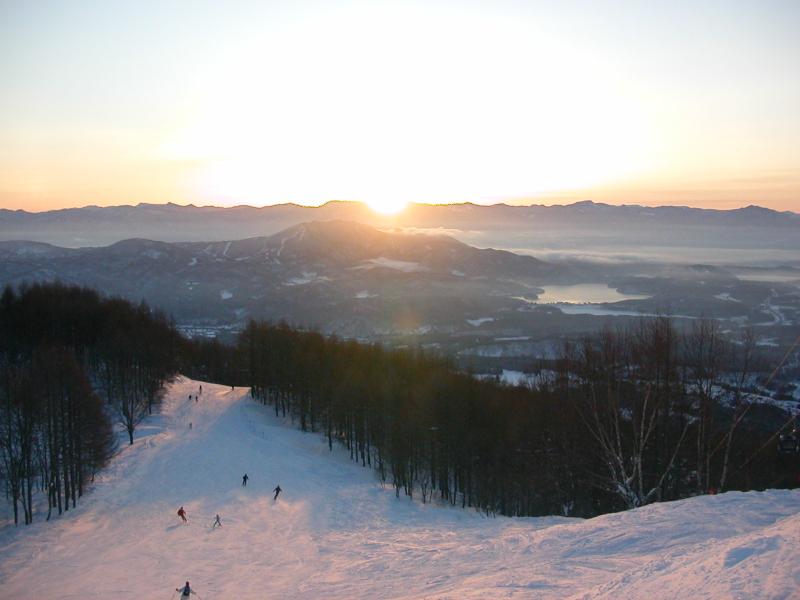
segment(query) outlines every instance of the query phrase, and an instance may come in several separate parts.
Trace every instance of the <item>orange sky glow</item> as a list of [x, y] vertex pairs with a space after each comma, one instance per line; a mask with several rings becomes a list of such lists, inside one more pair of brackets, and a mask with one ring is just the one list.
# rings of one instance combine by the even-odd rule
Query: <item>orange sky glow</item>
[[575, 0], [548, 7], [511, 0], [488, 3], [454, 2], [264, 2], [196, 3], [181, 0], [173, 3], [3, 3], [0, 15], [0, 208], [37, 211], [80, 206], [170, 202], [203, 205], [322, 204], [331, 199], [361, 200], [381, 212], [399, 211], [407, 203], [568, 203], [587, 199], [614, 204], [679, 205], [726, 209], [755, 204], [779, 210], [800, 211], [800, 38], [792, 24], [800, 23], [800, 3], [790, 2], [706, 4], [678, 1], [667, 6], [608, 0], [585, 4]]

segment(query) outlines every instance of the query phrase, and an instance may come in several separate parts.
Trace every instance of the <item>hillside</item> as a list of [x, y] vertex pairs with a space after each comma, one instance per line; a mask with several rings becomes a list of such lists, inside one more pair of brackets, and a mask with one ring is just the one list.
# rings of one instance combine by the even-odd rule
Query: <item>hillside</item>
[[[800, 534], [800, 491], [731, 493], [651, 506], [583, 521], [558, 517], [517, 519], [485, 517], [470, 511], [424, 505], [395, 497], [391, 489], [382, 489], [370, 471], [350, 462], [342, 452], [329, 453], [323, 440], [313, 434], [304, 434], [275, 419], [269, 410], [249, 400], [246, 390], [206, 384], [199, 403], [186, 400], [200, 383], [181, 378], [170, 387], [161, 415], [151, 419], [134, 446], [124, 449], [97, 481], [91, 493], [77, 509], [51, 522], [13, 529], [6, 518], [0, 534], [0, 596], [20, 600], [44, 598], [80, 599], [113, 597], [122, 600], [166, 598], [188, 578], [202, 600], [283, 598], [400, 599], [423, 598], [791, 598], [796, 594], [800, 573], [797, 544]], [[179, 504], [186, 507], [191, 524], [181, 526], [175, 513]], [[285, 493], [273, 503], [271, 490], [279, 482]], [[211, 530], [214, 514], [222, 515], [223, 528]], [[246, 489], [240, 485], [244, 471], [252, 477]]]
[[[16, 266], [15, 277], [35, 276], [37, 271], [46, 265], [66, 271], [79, 263], [113, 270], [116, 261], [128, 261], [122, 267], [142, 258], [149, 258], [151, 265], [177, 263], [199, 269], [211, 263], [229, 262], [272, 268], [279, 274], [291, 274], [290, 268], [371, 268], [381, 266], [401, 271], [440, 272], [452, 276], [452, 270], [459, 270], [462, 276], [534, 276], [549, 270], [546, 264], [530, 256], [522, 256], [506, 251], [475, 248], [444, 235], [381, 230], [357, 222], [335, 220], [303, 223], [269, 236], [214, 242], [188, 242], [172, 243], [136, 238], [126, 239], [104, 247], [65, 248], [43, 243], [26, 241], [0, 241], [0, 257]], [[398, 265], [396, 261], [417, 263], [413, 267]], [[367, 265], [363, 261], [375, 261]]]
[[[280, 320], [320, 327], [328, 331], [355, 336], [389, 332], [412, 332], [427, 324], [466, 327], [464, 319], [514, 307], [520, 303], [512, 297], [526, 294], [546, 276], [556, 277], [570, 268], [557, 268], [534, 258], [505, 251], [475, 248], [447, 236], [383, 231], [356, 222], [330, 221], [299, 224], [271, 236], [219, 242], [168, 242], [130, 238], [105, 247], [61, 248], [41, 243], [13, 241], [0, 242], [0, 285], [54, 280], [88, 286], [137, 302], [144, 299], [174, 315], [178, 322], [225, 325], [245, 323], [249, 318]], [[396, 316], [403, 312], [411, 314], [405, 320]]]

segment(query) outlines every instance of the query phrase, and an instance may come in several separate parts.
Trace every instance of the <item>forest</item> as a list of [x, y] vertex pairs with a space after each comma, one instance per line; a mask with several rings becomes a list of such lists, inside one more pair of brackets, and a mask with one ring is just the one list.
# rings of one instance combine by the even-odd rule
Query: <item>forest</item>
[[391, 351], [382, 347], [333, 338], [279, 324], [250, 322], [232, 349], [214, 341], [196, 342], [186, 372], [197, 378], [251, 386], [253, 398], [272, 407], [276, 415], [292, 420], [302, 429], [326, 436], [330, 448], [341, 443], [355, 461], [375, 469], [381, 482], [392, 485], [397, 493], [510, 516], [565, 515], [587, 516], [706, 493], [797, 485], [797, 458], [776, 456], [777, 432], [791, 423], [781, 409], [751, 401], [755, 383], [764, 371], [751, 333], [745, 331], [740, 340], [726, 341], [714, 320], [699, 321], [682, 331], [667, 317], [645, 318], [632, 327], [605, 331], [565, 344], [559, 359], [551, 362], [536, 387], [510, 387], [457, 371], [447, 359], [418, 351]]
[[646, 318], [632, 326], [566, 342], [560, 357], [543, 366], [537, 386], [508, 386], [458, 371], [447, 358], [418, 350], [393, 350], [272, 323], [251, 321], [233, 344], [181, 338], [168, 316], [148, 306], [102, 296], [93, 290], [53, 283], [5, 289], [0, 302], [0, 472], [7, 495], [24, 523], [32, 522], [34, 492], [46, 493], [49, 513], [73, 508], [93, 476], [116, 450], [114, 427], [121, 428], [132, 445], [138, 423], [156, 408], [164, 385], [178, 372], [205, 381], [251, 387], [253, 398], [303, 430], [326, 437], [330, 450], [339, 445], [397, 494], [510, 516], [564, 515], [588, 516], [717, 491], [796, 486], [796, 458], [775, 456], [775, 435], [787, 418], [779, 409], [749, 401], [756, 378], [764, 372], [751, 334], [733, 342], [724, 338], [714, 321], [699, 321], [682, 330], [666, 317]]
[[36, 285], [4, 289], [0, 302], [0, 476], [13, 508], [15, 522], [32, 523], [34, 516], [34, 491], [47, 494], [47, 520], [54, 509], [59, 514], [75, 506], [89, 482], [116, 450], [115, 426], [121, 426], [132, 445], [136, 427], [156, 406], [165, 383], [177, 369], [177, 356], [181, 341], [168, 317], [143, 304], [135, 305], [123, 300], [103, 298], [94, 290], [59, 284]]

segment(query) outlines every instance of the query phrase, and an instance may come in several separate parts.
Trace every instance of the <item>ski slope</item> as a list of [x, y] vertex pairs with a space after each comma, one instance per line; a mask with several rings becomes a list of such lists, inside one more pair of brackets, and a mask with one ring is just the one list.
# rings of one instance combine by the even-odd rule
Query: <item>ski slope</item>
[[[588, 520], [555, 517], [519, 519], [485, 517], [471, 511], [427, 505], [396, 496], [376, 482], [373, 472], [349, 461], [342, 451], [329, 452], [323, 438], [292, 429], [248, 397], [247, 390], [206, 384], [199, 403], [187, 400], [200, 384], [181, 377], [170, 388], [161, 413], [144, 424], [135, 444], [119, 454], [76, 509], [47, 523], [15, 528], [6, 521], [0, 532], [0, 597], [4, 600], [170, 599], [178, 595], [173, 590], [189, 579], [199, 600], [346, 599], [643, 598], [800, 598], [800, 491], [730, 493], [662, 504]], [[190, 523], [182, 526], [175, 512], [181, 504], [186, 508]], [[285, 490], [275, 503], [271, 491], [277, 483]], [[222, 517], [223, 528], [210, 528], [216, 512]], [[240, 484], [245, 471], [251, 478], [246, 488]]]

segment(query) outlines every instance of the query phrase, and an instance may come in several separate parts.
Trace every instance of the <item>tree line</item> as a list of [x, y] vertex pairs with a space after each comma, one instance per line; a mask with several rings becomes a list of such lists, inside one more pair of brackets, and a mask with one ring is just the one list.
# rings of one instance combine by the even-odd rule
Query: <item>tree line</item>
[[134, 305], [118, 298], [103, 298], [94, 290], [55, 283], [5, 288], [0, 299], [0, 475], [13, 508], [15, 522], [31, 523], [34, 516], [34, 491], [44, 492], [47, 499], [47, 517], [75, 507], [87, 484], [115, 451], [114, 422], [118, 422], [125, 430], [132, 445], [136, 427], [159, 400], [164, 382], [175, 372], [180, 339], [169, 318], [144, 304]]
[[331, 449], [341, 443], [352, 459], [375, 469], [381, 481], [392, 485], [398, 495], [419, 496], [424, 503], [435, 496], [452, 504], [508, 515], [568, 514], [586, 516], [709, 492], [794, 485], [792, 464], [780, 464], [769, 451], [751, 460], [785, 416], [778, 409], [751, 402], [755, 377], [765, 368], [758, 363], [753, 336], [747, 332], [738, 340], [725, 339], [715, 321], [698, 321], [682, 331], [667, 317], [644, 319], [627, 328], [609, 329], [567, 344], [535, 386], [509, 387], [458, 372], [448, 360], [418, 351], [397, 351], [294, 329], [284, 324], [250, 322], [233, 348], [213, 341], [194, 345], [194, 375], [252, 387], [252, 396], [304, 430], [324, 434]]

